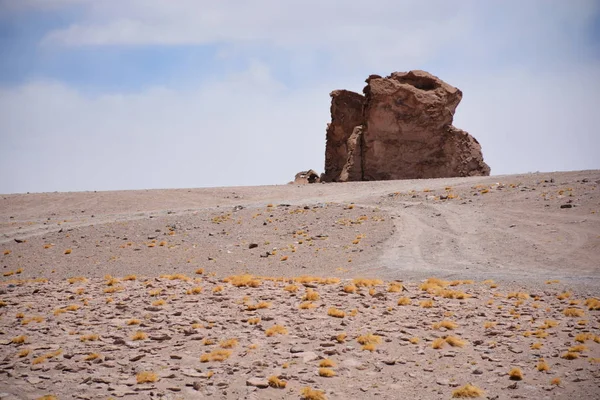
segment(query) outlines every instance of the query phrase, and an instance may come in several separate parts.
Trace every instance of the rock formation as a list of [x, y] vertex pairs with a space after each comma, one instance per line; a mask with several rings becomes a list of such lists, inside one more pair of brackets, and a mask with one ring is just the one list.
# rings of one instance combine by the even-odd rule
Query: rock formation
[[295, 176], [295, 177], [294, 181], [289, 182], [289, 184], [306, 184], [319, 183], [320, 179], [319, 174], [315, 171], [311, 169], [308, 169], [310, 170], [298, 172]]
[[385, 78], [375, 75], [369, 76], [363, 95], [345, 90], [336, 90], [331, 93], [331, 122], [327, 127], [325, 166], [325, 171], [321, 178], [322, 181], [347, 181], [405, 179], [489, 175], [491, 169], [483, 160], [480, 144], [468, 133], [452, 126], [454, 112], [462, 98], [462, 92], [438, 78], [424, 71], [412, 71], [405, 73], [396, 72]]

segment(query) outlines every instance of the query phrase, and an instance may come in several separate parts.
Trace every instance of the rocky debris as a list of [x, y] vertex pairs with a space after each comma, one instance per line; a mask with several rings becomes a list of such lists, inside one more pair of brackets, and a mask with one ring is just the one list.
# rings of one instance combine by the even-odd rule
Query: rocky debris
[[320, 182], [320, 178], [319, 174], [315, 171], [311, 169], [308, 169], [310, 170], [298, 172], [295, 176], [295, 177], [294, 181], [290, 182], [290, 184], [309, 184], [318, 183]]
[[360, 181], [431, 178], [490, 175], [490, 168], [483, 160], [480, 143], [468, 133], [452, 126], [454, 113], [463, 96], [461, 91], [425, 71], [412, 71], [404, 73], [396, 72], [385, 78], [373, 74], [366, 80], [367, 84], [363, 91], [365, 96], [345, 90], [336, 90], [331, 93], [331, 123], [327, 126], [325, 164], [325, 171], [321, 178], [324, 182], [339, 181]]
[[[426, 399], [451, 398], [456, 387], [470, 383], [485, 390], [488, 396], [538, 398], [534, 392], [546, 391], [552, 377], [563, 377], [561, 386], [553, 389], [559, 396], [576, 393], [580, 398], [593, 398], [597, 390], [597, 377], [600, 358], [600, 329], [597, 322], [600, 311], [585, 306], [592, 301], [559, 283], [546, 284], [543, 291], [491, 282], [455, 281], [401, 282], [407, 291], [391, 290], [394, 282], [363, 279], [326, 280], [307, 276], [282, 280], [239, 275], [235, 280], [206, 276], [200, 279], [179, 275], [174, 279], [140, 276], [135, 279], [114, 278], [122, 290], [110, 293], [106, 278], [91, 278], [76, 285], [86, 290], [65, 297], [74, 288], [66, 279], [23, 283], [2, 295], [3, 345], [0, 349], [0, 392], [33, 398], [51, 394], [60, 398], [104, 398], [108, 389], [113, 397], [139, 399], [152, 397], [171, 398], [175, 392], [183, 398], [252, 398], [298, 398], [306, 385], [326, 393], [332, 398], [364, 398], [364, 392], [383, 398], [396, 398], [400, 384], [407, 396]], [[522, 384], [512, 386], [507, 372], [517, 366], [524, 372]], [[319, 294], [312, 309], [300, 307], [310, 290]], [[143, 313], [146, 303], [164, 300], [155, 314]], [[330, 306], [347, 312], [342, 319], [329, 316]], [[565, 307], [580, 310], [577, 318], [565, 315]], [[550, 372], [538, 370], [541, 358], [549, 365]], [[320, 375], [319, 368], [329, 368], [336, 376]], [[275, 325], [286, 328], [273, 335], [267, 333]], [[496, 337], [486, 336], [494, 325], [499, 333]], [[268, 302], [264, 308], [248, 307], [261, 301]], [[198, 285], [204, 289], [194, 295], [188, 291]], [[350, 284], [357, 286], [354, 293], [343, 291]], [[226, 295], [212, 295], [219, 286]], [[564, 357], [569, 348], [579, 355]], [[252, 280], [252, 286], [235, 286]], [[398, 303], [406, 295], [410, 303]], [[431, 300], [431, 309], [421, 306]], [[441, 339], [441, 348], [432, 345]]]

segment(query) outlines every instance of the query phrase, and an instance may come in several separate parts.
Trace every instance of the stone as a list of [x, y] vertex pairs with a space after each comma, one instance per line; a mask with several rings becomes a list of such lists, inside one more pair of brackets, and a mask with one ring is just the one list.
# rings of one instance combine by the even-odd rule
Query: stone
[[260, 378], [251, 378], [246, 381], [246, 385], [261, 388], [265, 388], [269, 387], [268, 381], [266, 379]]
[[490, 175], [490, 168], [483, 160], [480, 143], [468, 133], [452, 126], [454, 113], [462, 98], [462, 92], [438, 78], [424, 71], [405, 72], [395, 72], [385, 78], [375, 75], [369, 76], [363, 95], [345, 90], [336, 90], [331, 93], [331, 123], [327, 126], [325, 161], [325, 171], [321, 177], [322, 182], [333, 182], [478, 176]]
[[310, 184], [317, 183], [321, 182], [319, 174], [315, 171], [311, 169], [310, 169], [306, 171], [301, 171], [296, 174], [295, 177], [294, 181], [290, 182], [290, 184]]

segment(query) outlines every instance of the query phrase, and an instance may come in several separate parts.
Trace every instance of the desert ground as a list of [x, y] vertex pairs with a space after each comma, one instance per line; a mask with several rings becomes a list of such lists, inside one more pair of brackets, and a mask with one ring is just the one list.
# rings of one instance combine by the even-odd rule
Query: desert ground
[[206, 399], [442, 399], [474, 397], [493, 399], [600, 399], [600, 170], [465, 178], [194, 189], [0, 195], [0, 395], [0, 399]]

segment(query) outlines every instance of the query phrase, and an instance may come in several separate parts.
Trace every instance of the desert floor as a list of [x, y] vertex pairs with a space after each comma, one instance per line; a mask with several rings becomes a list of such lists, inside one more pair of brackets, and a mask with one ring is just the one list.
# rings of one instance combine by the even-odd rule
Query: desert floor
[[219, 398], [234, 399], [445, 399], [470, 394], [490, 399], [600, 399], [600, 170], [468, 178], [197, 189], [0, 195], [0, 383], [0, 399], [36, 399], [46, 395], [62, 399], [154, 398], [175, 399]]

